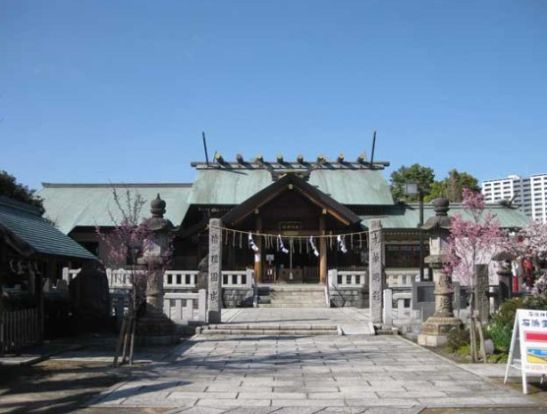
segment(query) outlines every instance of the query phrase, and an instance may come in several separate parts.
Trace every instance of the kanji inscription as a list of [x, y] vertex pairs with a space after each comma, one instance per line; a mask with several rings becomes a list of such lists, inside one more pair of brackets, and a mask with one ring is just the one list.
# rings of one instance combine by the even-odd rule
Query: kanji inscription
[[222, 251], [221, 234], [221, 223], [220, 219], [211, 219], [209, 222], [209, 253], [208, 282], [207, 319], [209, 323], [220, 323], [221, 321], [221, 264]]
[[383, 237], [381, 224], [381, 220], [373, 220], [370, 222], [369, 233], [370, 231], [369, 256], [371, 259], [369, 265], [369, 302], [371, 319], [373, 323], [382, 323], [382, 303], [383, 281]]

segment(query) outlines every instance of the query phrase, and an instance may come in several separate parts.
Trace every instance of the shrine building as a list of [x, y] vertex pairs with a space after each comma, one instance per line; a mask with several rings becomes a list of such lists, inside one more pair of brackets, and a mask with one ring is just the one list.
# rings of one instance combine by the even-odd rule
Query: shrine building
[[[272, 162], [260, 156], [250, 161], [237, 154], [236, 161], [228, 161], [218, 154], [213, 162], [192, 162], [197, 174], [194, 183], [146, 184], [90, 184], [44, 183], [39, 195], [44, 199], [45, 215], [61, 230], [100, 258], [106, 254], [96, 234], [96, 226], [107, 230], [120, 215], [113, 200], [113, 187], [121, 195], [139, 193], [147, 202], [142, 212], [143, 218], [149, 216], [148, 203], [158, 196], [166, 203], [166, 216], [175, 226], [173, 269], [196, 269], [208, 251], [208, 224], [210, 218], [221, 218], [223, 245], [222, 268], [237, 271], [251, 269], [257, 283], [294, 283], [325, 284], [329, 270], [356, 272], [368, 270], [368, 250], [367, 231], [371, 220], [379, 219], [384, 230], [384, 264], [388, 280], [391, 274], [408, 274], [413, 278], [420, 267], [420, 258], [428, 255], [427, 236], [423, 238], [423, 250], [421, 256], [419, 231], [420, 209], [418, 204], [397, 202], [392, 197], [389, 186], [382, 171], [390, 163], [378, 161], [370, 162], [363, 155], [352, 162], [341, 156], [332, 161], [322, 157], [309, 161], [300, 156], [293, 162], [280, 156]], [[488, 207], [497, 217], [502, 227], [517, 228], [527, 224], [528, 219], [515, 208], [497, 203]], [[449, 214], [465, 214], [461, 205], [451, 204]], [[424, 221], [435, 214], [431, 205], [425, 204]]]

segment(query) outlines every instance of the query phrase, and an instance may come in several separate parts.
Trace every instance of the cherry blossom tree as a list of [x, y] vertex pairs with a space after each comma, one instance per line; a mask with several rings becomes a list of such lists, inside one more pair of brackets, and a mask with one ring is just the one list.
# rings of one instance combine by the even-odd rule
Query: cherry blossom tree
[[476, 328], [478, 328], [482, 347], [484, 349], [482, 330], [480, 322], [476, 323], [475, 312], [477, 299], [476, 295], [477, 279], [476, 268], [478, 264], [486, 264], [491, 261], [492, 255], [505, 244], [506, 234], [501, 228], [496, 216], [489, 212], [485, 211], [485, 202], [482, 194], [465, 188], [462, 194], [465, 217], [461, 215], [454, 215], [451, 222], [451, 229], [447, 249], [447, 260], [446, 271], [452, 274], [454, 280], [459, 282], [468, 289], [469, 299], [470, 317], [471, 355], [474, 362], [477, 358], [476, 339]]
[[[547, 223], [542, 223], [537, 221], [533, 221], [519, 231], [511, 235], [505, 249], [508, 252], [517, 260], [524, 258], [528, 258], [533, 262], [536, 269], [540, 269], [545, 266], [547, 259]], [[535, 282], [534, 288], [531, 291], [532, 294], [538, 294], [544, 291], [543, 286], [547, 280], [547, 273], [544, 269], [542, 275], [541, 273]], [[537, 283], [541, 285], [536, 288]]]
[[118, 341], [114, 362], [116, 366], [121, 348], [123, 346], [121, 361], [122, 365], [127, 360], [131, 365], [133, 358], [134, 342], [136, 329], [137, 313], [145, 301], [145, 292], [147, 280], [150, 272], [147, 266], [137, 265], [138, 258], [142, 255], [152, 237], [152, 233], [148, 226], [146, 221], [141, 221], [143, 208], [146, 203], [141, 194], [131, 192], [128, 188], [123, 197], [119, 195], [117, 189], [113, 188], [112, 192], [116, 211], [108, 211], [113, 226], [110, 230], [104, 230], [97, 226], [96, 231], [98, 237], [101, 242], [102, 258], [105, 267], [113, 269], [123, 269], [128, 277], [130, 282], [128, 311], [123, 320]]

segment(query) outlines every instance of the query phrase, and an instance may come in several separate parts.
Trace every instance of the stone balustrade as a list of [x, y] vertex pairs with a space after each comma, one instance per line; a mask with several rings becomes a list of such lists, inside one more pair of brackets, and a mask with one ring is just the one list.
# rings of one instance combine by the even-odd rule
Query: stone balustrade
[[191, 292], [169, 292], [164, 294], [164, 301], [163, 310], [166, 316], [176, 323], [186, 324], [191, 321], [196, 322], [206, 322], [206, 293], [205, 289], [200, 289], [197, 293]]
[[[197, 270], [167, 270], [164, 274], [164, 287], [167, 291], [182, 290], [191, 290], [196, 288], [198, 272]], [[252, 289], [254, 285], [254, 271], [250, 269], [239, 271], [222, 271], [222, 286], [226, 288], [235, 289]], [[123, 269], [113, 269], [107, 268], [106, 273], [110, 289], [127, 289], [131, 288], [131, 280], [132, 274], [144, 274], [144, 270], [138, 270], [134, 271]], [[75, 269], [63, 268], [62, 279], [68, 284], [80, 271], [80, 269]]]
[[197, 276], [199, 272], [198, 271], [182, 270], [169, 270], [164, 273], [164, 289], [175, 290], [179, 290], [192, 289], [196, 287]]
[[250, 269], [240, 271], [222, 271], [222, 287], [229, 288], [240, 288], [249, 289], [253, 287], [254, 283], [254, 272]]
[[328, 272], [328, 278], [329, 286], [342, 287], [353, 287], [362, 288], [367, 285], [368, 273], [367, 271], [340, 270], [336, 269], [330, 269]]
[[330, 269], [328, 272], [328, 294], [331, 304], [336, 307], [354, 307], [363, 308], [368, 306], [367, 296], [368, 278], [368, 271], [364, 270], [346, 270]]
[[406, 268], [404, 269], [385, 269], [386, 280], [386, 284], [388, 288], [406, 288], [411, 289], [414, 281], [419, 281], [419, 268]]

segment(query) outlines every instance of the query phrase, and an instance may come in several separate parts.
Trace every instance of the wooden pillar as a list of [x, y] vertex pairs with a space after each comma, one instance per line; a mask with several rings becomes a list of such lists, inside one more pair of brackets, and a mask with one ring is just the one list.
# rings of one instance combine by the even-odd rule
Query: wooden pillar
[[[327, 278], [327, 242], [326, 238], [322, 237], [320, 238], [319, 249], [320, 256], [319, 259], [319, 269], [320, 283], [325, 285]], [[319, 229], [320, 235], [326, 235], [326, 216], [324, 210], [320, 216], [319, 223]]]
[[[261, 283], [263, 280], [263, 271], [262, 260], [263, 254], [262, 249], [263, 245], [261, 237], [256, 237], [255, 243], [259, 250], [258, 252], [254, 254], [254, 269], [256, 281], [257, 283]], [[256, 233], [262, 233], [262, 220], [257, 209], [255, 212], [255, 219], [256, 217], [255, 223]]]

